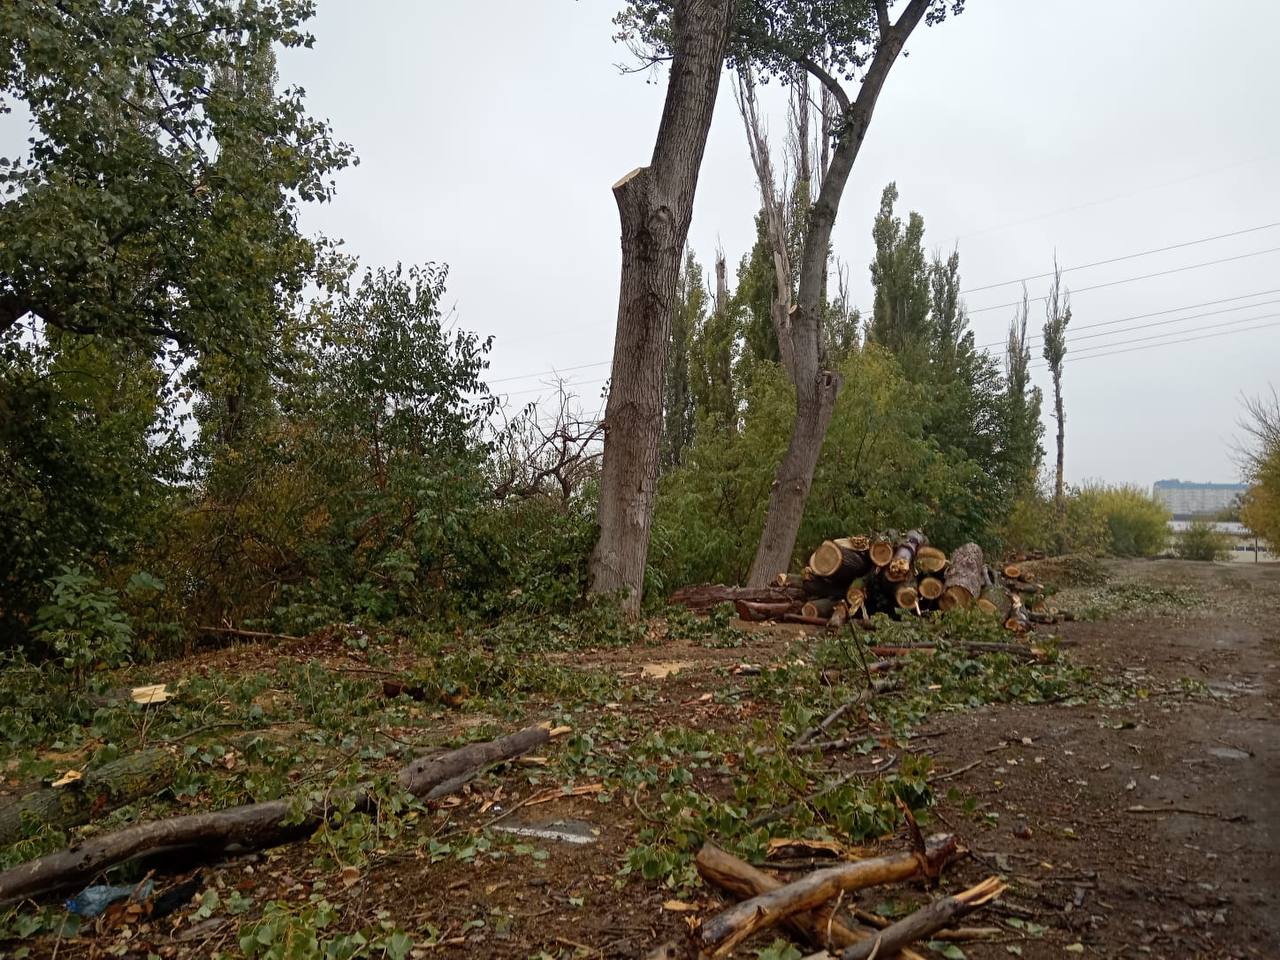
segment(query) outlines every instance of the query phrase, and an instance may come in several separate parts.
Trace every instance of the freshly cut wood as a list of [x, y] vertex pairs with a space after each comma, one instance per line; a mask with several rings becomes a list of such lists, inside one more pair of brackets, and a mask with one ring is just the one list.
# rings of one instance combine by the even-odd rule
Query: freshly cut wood
[[855, 579], [848, 587], [845, 594], [846, 603], [848, 603], [851, 615], [866, 614], [866, 604], [869, 588], [873, 578], [869, 576]]
[[845, 543], [852, 549], [861, 552], [865, 552], [869, 550], [871, 543], [871, 537], [864, 535], [857, 535], [844, 538], [839, 542]]
[[1005, 891], [1006, 887], [994, 876], [955, 895], [937, 900], [873, 935], [869, 939], [850, 945], [841, 955], [841, 960], [869, 960], [874, 957], [890, 957], [911, 943], [928, 938], [934, 933], [993, 900]]
[[945, 585], [942, 579], [934, 576], [924, 576], [920, 578], [918, 585], [918, 591], [921, 597], [927, 600], [936, 600], [943, 595], [945, 589]]
[[1019, 595], [1015, 593], [1011, 595], [1011, 606], [1005, 621], [1005, 628], [1016, 633], [1026, 633], [1030, 628], [1030, 619]]
[[805, 603], [800, 611], [802, 616], [827, 619], [831, 617], [835, 607], [835, 601], [827, 597], [817, 597]]
[[844, 626], [849, 617], [849, 606], [845, 600], [835, 602], [833, 610], [828, 622], [828, 626], [834, 629], [838, 629]]
[[763, 603], [737, 599], [734, 603], [739, 619], [749, 622], [761, 622], [775, 619], [786, 613], [795, 612], [799, 607], [799, 601], [788, 601]]
[[983, 555], [980, 547], [973, 543], [966, 543], [952, 553], [944, 576], [945, 588], [943, 596], [939, 600], [940, 609], [946, 610], [970, 606], [979, 595], [985, 580]]
[[938, 573], [946, 567], [948, 560], [946, 553], [938, 548], [924, 544], [916, 551], [915, 562], [917, 569], [924, 573]]
[[896, 605], [900, 608], [908, 610], [912, 610], [917, 607], [920, 597], [919, 593], [914, 584], [901, 584], [896, 589], [894, 594]]
[[156, 794], [171, 782], [177, 768], [176, 754], [162, 747], [137, 752], [85, 772], [81, 778], [65, 786], [39, 789], [0, 802], [0, 847], [12, 844], [34, 829], [49, 826], [60, 830], [80, 825], [133, 801]]
[[701, 584], [685, 587], [676, 591], [669, 597], [669, 603], [687, 608], [695, 612], [706, 612], [723, 603], [732, 603], [739, 600], [762, 603], [779, 602], [806, 599], [803, 587], [784, 586], [740, 587], [717, 584]]
[[901, 582], [912, 576], [914, 568], [915, 556], [919, 548], [925, 545], [927, 541], [923, 534], [917, 530], [913, 530], [906, 533], [895, 547], [887, 569], [887, 578], [893, 582]]
[[[373, 793], [357, 788], [331, 794], [326, 802], [300, 806], [293, 797], [137, 824], [81, 842], [68, 848], [0, 872], [0, 905], [51, 890], [82, 884], [108, 868], [136, 856], [161, 849], [198, 849], [205, 853], [218, 853], [232, 846], [243, 849], [270, 847], [311, 835], [337, 808], [349, 805], [357, 812], [370, 812], [377, 807]], [[399, 772], [399, 786], [421, 799], [435, 799], [462, 786], [468, 779], [494, 763], [520, 755], [550, 739], [549, 727], [541, 724], [492, 741], [468, 745], [435, 758], [419, 758]]]
[[914, 851], [852, 862], [814, 872], [797, 881], [753, 897], [738, 904], [703, 922], [697, 936], [700, 948], [712, 957], [724, 956], [739, 943], [759, 930], [776, 925], [797, 914], [814, 910], [844, 891], [852, 891], [875, 885], [900, 882], [922, 874], [933, 879], [957, 849], [955, 836], [939, 835], [929, 839], [923, 857]]
[[886, 566], [892, 560], [894, 552], [894, 542], [890, 537], [883, 535], [872, 536], [868, 551], [870, 560], [877, 567]]
[[1003, 571], [1004, 576], [1011, 579], [1019, 579], [1022, 575], [1022, 569], [1016, 564], [1012, 563], [1004, 566]]
[[853, 548], [848, 539], [825, 541], [811, 554], [808, 565], [815, 575], [843, 585], [856, 577], [862, 576], [871, 569], [871, 564], [866, 554]]
[[803, 576], [797, 573], [781, 572], [776, 577], [773, 585], [777, 587], [788, 588], [803, 588]]
[[989, 615], [996, 616], [1009, 606], [1007, 596], [996, 586], [992, 584], [985, 585], [975, 603], [978, 608]]

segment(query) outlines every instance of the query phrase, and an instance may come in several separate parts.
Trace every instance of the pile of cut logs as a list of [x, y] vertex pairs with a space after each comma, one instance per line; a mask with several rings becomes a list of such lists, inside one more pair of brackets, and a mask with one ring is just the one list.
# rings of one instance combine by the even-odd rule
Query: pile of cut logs
[[776, 620], [837, 628], [856, 620], [866, 624], [874, 612], [900, 616], [974, 607], [999, 618], [1011, 632], [1026, 633], [1033, 623], [1055, 623], [1070, 617], [1049, 604], [1044, 586], [1014, 563], [997, 569], [987, 564], [980, 546], [968, 542], [949, 554], [931, 545], [918, 529], [901, 534], [858, 535], [823, 541], [812, 553], [802, 573], [780, 573], [772, 585], [760, 588], [701, 585], [684, 588], [671, 596], [671, 602], [704, 612], [721, 603], [733, 603], [740, 618], [749, 621]]

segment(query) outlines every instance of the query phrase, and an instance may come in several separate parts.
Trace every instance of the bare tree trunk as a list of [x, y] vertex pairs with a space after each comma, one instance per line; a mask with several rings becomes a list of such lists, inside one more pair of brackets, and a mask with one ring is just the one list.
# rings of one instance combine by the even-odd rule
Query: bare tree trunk
[[605, 417], [605, 439], [598, 511], [600, 534], [589, 563], [591, 593], [623, 591], [626, 607], [637, 611], [641, 599], [659, 457], [667, 344], [674, 311], [680, 262], [691, 220], [694, 195], [721, 74], [733, 0], [680, 0], [673, 11], [673, 57], [666, 99], [651, 162], [622, 178], [613, 188], [620, 215], [622, 258], [619, 305], [610, 388]]
[[827, 89], [840, 108], [842, 125], [828, 168], [821, 177], [821, 190], [808, 215], [800, 271], [797, 308], [791, 311], [786, 330], [778, 329], [779, 341], [789, 339], [792, 345], [789, 372], [796, 391], [796, 416], [788, 448], [773, 484], [762, 535], [748, 579], [749, 585], [763, 585], [789, 566], [809, 490], [841, 384], [838, 374], [822, 369], [821, 319], [831, 235], [842, 195], [870, 123], [876, 103], [892, 65], [929, 6], [930, 0], [910, 0], [896, 24], [891, 24], [882, 8], [880, 41], [865, 74], [857, 98], [851, 103], [839, 82], [816, 63], [803, 64]]

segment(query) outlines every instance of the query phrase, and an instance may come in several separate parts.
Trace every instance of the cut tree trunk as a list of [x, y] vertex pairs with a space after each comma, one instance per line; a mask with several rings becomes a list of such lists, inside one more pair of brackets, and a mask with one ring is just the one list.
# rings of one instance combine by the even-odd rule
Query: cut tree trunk
[[869, 589], [873, 577], [865, 576], [853, 581], [847, 588], [845, 596], [852, 616], [860, 614], [866, 615], [866, 603]]
[[915, 610], [919, 602], [920, 596], [914, 584], [907, 583], [897, 586], [894, 593], [896, 605], [900, 608], [910, 610]]
[[866, 553], [854, 549], [848, 540], [826, 540], [810, 555], [809, 566], [817, 576], [824, 578], [845, 587], [852, 580], [865, 574], [872, 568]]
[[1006, 580], [1005, 584], [1006, 588], [1012, 591], [1020, 593], [1033, 594], [1042, 593], [1045, 589], [1043, 584], [1037, 582], [1024, 580]]
[[795, 612], [799, 601], [791, 601], [762, 603], [743, 600], [738, 600], [733, 603], [739, 619], [749, 622], [761, 622], [775, 619], [787, 613]]
[[[676, 300], [678, 277], [691, 219], [698, 176], [715, 105], [729, 30], [732, 0], [678, 0], [672, 13], [672, 60], [665, 103], [650, 164], [623, 177], [613, 188], [620, 216], [622, 259], [618, 313], [610, 386], [604, 422], [605, 437], [598, 507], [599, 536], [589, 564], [590, 590], [596, 594], [622, 593], [625, 606], [632, 611], [639, 610], [650, 532], [659, 459], [668, 341]], [[786, 567], [785, 563], [775, 566], [768, 576]]]
[[918, 590], [921, 597], [927, 600], [936, 600], [941, 597], [945, 590], [945, 585], [942, 579], [934, 576], [923, 576], [919, 579]]
[[799, 880], [744, 901], [704, 921], [699, 930], [698, 939], [701, 949], [712, 957], [723, 956], [739, 943], [759, 930], [776, 925], [797, 914], [815, 910], [844, 891], [848, 892], [873, 886], [904, 881], [918, 875], [936, 877], [942, 866], [956, 852], [957, 846], [954, 836], [941, 835], [929, 838], [924, 856], [907, 852], [852, 862], [814, 872]]
[[0, 803], [0, 847], [12, 844], [33, 830], [47, 826], [62, 830], [83, 824], [98, 816], [138, 799], [154, 795], [172, 782], [177, 766], [176, 755], [168, 749], [156, 748], [134, 753], [86, 772], [83, 778], [64, 787], [53, 787], [35, 790]]
[[830, 618], [835, 608], [835, 601], [829, 598], [819, 597], [805, 603], [799, 612], [804, 616], [815, 618]]
[[923, 573], [939, 573], [947, 566], [947, 556], [945, 552], [938, 548], [924, 544], [916, 552], [915, 561], [917, 569]]
[[975, 605], [988, 614], [994, 616], [1000, 614], [1009, 607], [1008, 594], [995, 584], [989, 583], [983, 587]]
[[[310, 836], [336, 808], [351, 803], [356, 812], [370, 812], [377, 806], [373, 794], [358, 788], [333, 794], [326, 803], [301, 806], [291, 798], [239, 806], [217, 811], [137, 824], [81, 842], [66, 849], [0, 872], [0, 904], [87, 882], [105, 869], [142, 854], [162, 849], [197, 849], [214, 854], [232, 846], [255, 850]], [[470, 778], [496, 762], [518, 756], [549, 740], [549, 728], [544, 725], [532, 727], [493, 741], [468, 745], [435, 758], [416, 760], [399, 773], [399, 786], [421, 799], [434, 799], [461, 786]]]
[[896, 546], [887, 569], [887, 578], [893, 582], [901, 582], [910, 578], [913, 574], [915, 557], [917, 550], [926, 543], [924, 535], [916, 530], [907, 532]]
[[942, 610], [967, 607], [978, 597], [985, 582], [984, 564], [982, 550], [977, 544], [967, 543], [958, 548], [950, 557], [944, 580], [946, 589], [938, 604]]
[[851, 945], [842, 952], [841, 960], [869, 960], [874, 957], [890, 957], [911, 943], [930, 938], [933, 934], [999, 896], [1006, 888], [995, 876], [953, 896], [941, 898], [874, 934], [870, 938]]
[[893, 557], [894, 549], [893, 539], [886, 536], [878, 535], [873, 537], [869, 549], [869, 556], [873, 564], [877, 567], [887, 566]]

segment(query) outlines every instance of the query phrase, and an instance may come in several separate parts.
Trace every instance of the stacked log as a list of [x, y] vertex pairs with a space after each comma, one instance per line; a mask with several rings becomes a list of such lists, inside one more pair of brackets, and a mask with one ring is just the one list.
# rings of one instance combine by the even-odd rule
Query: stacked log
[[1015, 562], [996, 567], [988, 566], [980, 546], [966, 542], [949, 554], [932, 544], [921, 530], [911, 530], [899, 535], [893, 531], [826, 539], [814, 549], [801, 573], [780, 572], [771, 585], [759, 588], [706, 585], [683, 588], [671, 597], [672, 602], [703, 613], [720, 603], [733, 602], [741, 619], [748, 621], [775, 621], [839, 628], [854, 620], [867, 624], [875, 612], [897, 617], [972, 608], [993, 617], [1016, 633], [1023, 633], [1036, 623], [1055, 623], [1070, 618], [1045, 602], [1045, 587]]

